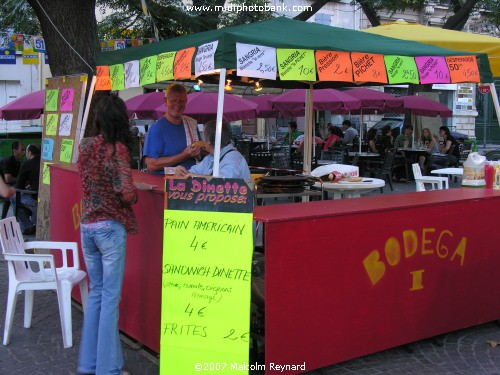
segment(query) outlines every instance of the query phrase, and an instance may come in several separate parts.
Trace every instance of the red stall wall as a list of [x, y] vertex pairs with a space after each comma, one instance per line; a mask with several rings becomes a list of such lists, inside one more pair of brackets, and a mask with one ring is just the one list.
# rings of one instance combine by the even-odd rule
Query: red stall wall
[[[134, 207], [134, 211], [138, 220], [138, 235], [128, 235], [126, 262], [120, 310], [119, 328], [130, 336], [159, 353], [160, 327], [160, 313], [162, 265], [162, 227], [164, 210], [163, 203], [163, 177], [133, 171], [134, 180], [158, 186], [152, 191], [139, 191], [138, 203]], [[51, 181], [50, 192], [51, 196], [50, 217], [51, 224], [50, 229], [51, 240], [64, 241], [74, 241], [78, 242], [81, 255], [79, 224], [81, 209], [81, 185], [76, 166], [51, 165]], [[80, 296], [78, 292], [72, 296], [80, 301]], [[82, 268], [86, 268], [82, 257], [81, 257]]]
[[306, 364], [306, 371], [454, 330], [500, 318], [500, 251], [500, 234], [495, 221], [500, 207], [500, 192], [481, 189], [453, 189], [437, 191], [304, 204], [299, 211], [296, 204], [255, 208], [255, 218], [265, 222], [266, 302], [266, 373], [278, 373], [270, 370], [270, 364]]

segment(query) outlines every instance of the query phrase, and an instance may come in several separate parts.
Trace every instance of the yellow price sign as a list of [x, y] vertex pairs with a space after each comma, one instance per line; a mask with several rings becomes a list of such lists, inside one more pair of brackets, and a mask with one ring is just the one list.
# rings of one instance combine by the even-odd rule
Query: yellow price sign
[[46, 135], [50, 135], [55, 136], [57, 132], [58, 125], [59, 119], [59, 115], [57, 114], [49, 114], [47, 115], [46, 126]]
[[68, 139], [63, 139], [61, 143], [60, 157], [60, 161], [63, 162], [70, 163], [71, 161], [72, 154], [73, 150], [74, 140]]
[[43, 185], [44, 184], [50, 185], [50, 172], [49, 165], [54, 163], [44, 162], [43, 162], [42, 181]]

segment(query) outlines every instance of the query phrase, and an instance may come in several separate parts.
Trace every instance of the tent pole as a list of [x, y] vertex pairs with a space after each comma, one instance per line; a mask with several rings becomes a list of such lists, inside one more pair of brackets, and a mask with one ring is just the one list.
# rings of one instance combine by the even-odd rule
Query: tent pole
[[214, 155], [213, 176], [218, 178], [219, 174], [219, 170], [221, 142], [222, 121], [223, 117], [224, 95], [224, 89], [226, 78], [226, 68], [221, 68], [220, 73], [220, 77], [218, 95], [218, 101], [216, 123], [216, 135], [214, 149]]
[[497, 116], [497, 119], [499, 119], [499, 126], [500, 124], [500, 106], [496, 89], [495, 84], [494, 82], [490, 83], [489, 83], [491, 90], [491, 91], [493, 102]]
[[[362, 149], [363, 131], [363, 108], [361, 108], [361, 114], [360, 118], [361, 120], [360, 125], [359, 142], [359, 153], [361, 153]], [[369, 149], [368, 151], [370, 151]]]
[[303, 160], [303, 169], [307, 175], [311, 172], [312, 139], [313, 113], [313, 86], [310, 82], [310, 87], [306, 90], [305, 111], [306, 118], [305, 119], [305, 129], [304, 146], [303, 153], [304, 151]]

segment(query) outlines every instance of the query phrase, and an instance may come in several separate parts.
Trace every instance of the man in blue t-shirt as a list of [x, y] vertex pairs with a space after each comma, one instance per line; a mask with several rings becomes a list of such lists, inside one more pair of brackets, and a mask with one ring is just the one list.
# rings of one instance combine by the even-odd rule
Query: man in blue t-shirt
[[165, 93], [166, 112], [165, 115], [150, 127], [145, 140], [144, 150], [143, 154], [147, 168], [150, 172], [163, 174], [164, 167], [174, 167], [178, 165], [182, 165], [188, 169], [196, 164], [196, 158], [200, 156], [201, 149], [196, 143], [199, 139], [196, 120], [183, 115], [187, 101], [187, 93], [185, 87], [179, 84], [171, 84]]

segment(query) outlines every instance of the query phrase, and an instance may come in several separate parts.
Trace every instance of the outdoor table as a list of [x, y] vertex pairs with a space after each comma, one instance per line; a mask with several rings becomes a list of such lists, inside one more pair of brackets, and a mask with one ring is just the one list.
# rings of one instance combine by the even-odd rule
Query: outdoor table
[[333, 192], [333, 199], [352, 198], [359, 198], [362, 194], [366, 194], [378, 188], [385, 186], [385, 181], [381, 179], [373, 178], [364, 178], [363, 181], [359, 182], [339, 181], [341, 182], [317, 182], [313, 185], [318, 188], [322, 188], [324, 192]]
[[436, 169], [431, 171], [432, 174], [443, 175], [462, 176], [463, 176], [463, 168], [456, 168], [448, 167], [450, 168], [446, 168]]

